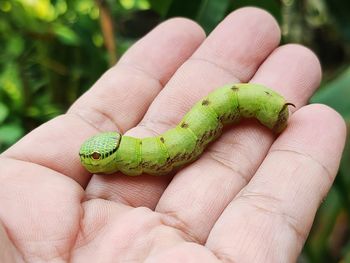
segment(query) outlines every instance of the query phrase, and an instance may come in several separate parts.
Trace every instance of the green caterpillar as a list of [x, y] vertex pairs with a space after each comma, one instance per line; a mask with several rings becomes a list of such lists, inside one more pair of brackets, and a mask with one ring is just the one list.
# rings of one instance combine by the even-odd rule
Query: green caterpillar
[[79, 153], [82, 164], [90, 173], [98, 173], [109, 174], [119, 171], [127, 175], [134, 176], [144, 173], [155, 175], [169, 174], [175, 168], [179, 168], [197, 159], [207, 145], [221, 134], [224, 125], [237, 122], [242, 118], [255, 118], [278, 134], [286, 127], [289, 113], [288, 105], [294, 105], [286, 102], [282, 96], [272, 90], [257, 84], [229, 84], [214, 91], [197, 103], [183, 118], [177, 126], [158, 136], [141, 139], [122, 135], [117, 132], [104, 132], [92, 137], [83, 143]]

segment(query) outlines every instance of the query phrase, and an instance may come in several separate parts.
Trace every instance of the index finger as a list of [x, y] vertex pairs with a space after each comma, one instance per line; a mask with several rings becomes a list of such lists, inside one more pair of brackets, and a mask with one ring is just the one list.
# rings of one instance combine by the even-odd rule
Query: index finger
[[92, 176], [83, 169], [79, 161], [78, 153], [80, 145], [86, 138], [101, 130], [114, 130], [125, 131], [136, 125], [143, 116], [147, 108], [179, 66], [194, 52], [205, 36], [202, 29], [191, 20], [176, 18], [163, 23], [157, 27], [132, 47], [114, 67], [107, 71], [95, 85], [74, 104], [68, 112], [44, 124], [26, 136], [3, 154], [3, 156], [39, 164], [50, 168], [71, 177], [84, 187]]

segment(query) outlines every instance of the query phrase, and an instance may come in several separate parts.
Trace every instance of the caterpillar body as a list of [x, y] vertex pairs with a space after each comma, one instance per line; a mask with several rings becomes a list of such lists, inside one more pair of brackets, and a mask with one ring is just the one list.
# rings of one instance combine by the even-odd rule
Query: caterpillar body
[[285, 101], [283, 97], [274, 91], [259, 84], [242, 83], [240, 84], [229, 84], [215, 90], [194, 105], [192, 109], [186, 114], [177, 126], [158, 136], [143, 138], [136, 138], [122, 135], [117, 132], [104, 132], [94, 136], [83, 143], [79, 153], [82, 165], [91, 173], [111, 174], [119, 171], [127, 175], [134, 176], [144, 173], [155, 175], [169, 174], [173, 169], [177, 169], [197, 159], [207, 145], [218, 137], [221, 133], [224, 125], [237, 122], [243, 118], [255, 118], [262, 124], [277, 133], [281, 132], [286, 127], [289, 114], [288, 105], [294, 105]]

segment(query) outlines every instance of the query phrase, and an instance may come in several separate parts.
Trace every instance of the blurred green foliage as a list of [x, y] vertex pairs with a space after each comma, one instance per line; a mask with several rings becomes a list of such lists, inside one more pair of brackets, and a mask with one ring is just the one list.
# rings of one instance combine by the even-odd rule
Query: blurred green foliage
[[[105, 0], [0, 0], [0, 153], [28, 132], [42, 123], [64, 112], [74, 100], [92, 85], [106, 69], [116, 61], [130, 45], [163, 20], [176, 16], [184, 16], [197, 21], [209, 33], [229, 13], [237, 8], [249, 5], [258, 6], [267, 10], [274, 15], [281, 27], [283, 43], [295, 42], [304, 44], [316, 52], [321, 61], [324, 72], [324, 77], [321, 87], [311, 101], [327, 104], [339, 111], [349, 124], [350, 120], [350, 15], [350, 1], [334, 0], [207, 0]], [[314, 226], [299, 261], [304, 262], [350, 262], [350, 145], [348, 144], [344, 153], [340, 171], [335, 183], [317, 215]]]

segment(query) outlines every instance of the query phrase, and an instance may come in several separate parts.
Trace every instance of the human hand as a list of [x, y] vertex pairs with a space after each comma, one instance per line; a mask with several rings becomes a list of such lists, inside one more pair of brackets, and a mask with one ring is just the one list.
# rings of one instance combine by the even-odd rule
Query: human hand
[[[160, 25], [133, 46], [120, 60], [118, 64], [105, 73], [97, 83], [73, 105], [67, 114], [58, 117], [36, 129], [0, 156], [0, 176], [1, 262], [60, 262], [266, 262], [295, 262], [309, 233], [317, 209], [330, 187], [337, 171], [345, 139], [345, 125], [341, 117], [331, 109], [322, 105], [304, 106], [319, 84], [321, 77], [320, 64], [313, 53], [300, 45], [287, 45], [279, 47], [280, 32], [277, 24], [269, 14], [257, 8], [243, 8], [231, 14], [206, 38], [197, 24], [185, 19], [172, 19]], [[154, 177], [150, 176], [128, 177], [120, 174], [105, 176], [88, 174], [81, 166], [78, 154], [81, 143], [90, 136], [100, 131], [115, 130], [134, 136], [152, 136], [173, 127], [194, 103], [213, 89], [227, 83], [240, 82], [259, 83], [273, 88], [297, 106], [286, 129], [276, 140], [270, 131], [254, 122], [248, 121], [228, 128], [221, 137], [206, 150], [199, 160], [183, 169], [174, 176]]]

